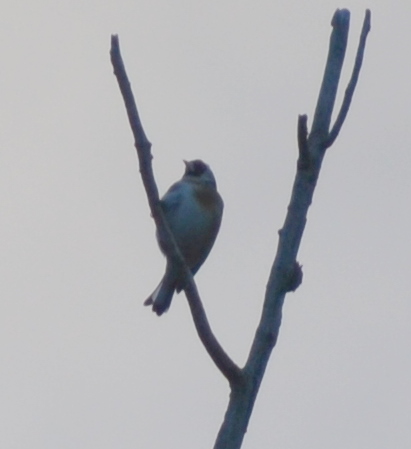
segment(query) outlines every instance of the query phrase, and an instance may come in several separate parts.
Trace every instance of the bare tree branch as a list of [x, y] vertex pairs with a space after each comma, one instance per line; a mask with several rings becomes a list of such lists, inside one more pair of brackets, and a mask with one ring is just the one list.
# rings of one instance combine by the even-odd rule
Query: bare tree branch
[[229, 357], [223, 349], [211, 330], [207, 317], [197, 290], [196, 284], [193, 282], [188, 282], [185, 288], [185, 291], [195, 325], [199, 337], [210, 356], [216, 365], [227, 379], [231, 385], [240, 382], [243, 375], [241, 370]]
[[308, 150], [308, 143], [307, 139], [308, 135], [307, 120], [307, 115], [299, 115], [298, 120], [298, 129], [297, 133], [298, 141], [299, 155], [298, 166], [301, 168], [307, 168], [310, 160]]
[[161, 239], [164, 244], [166, 254], [168, 261], [178, 267], [185, 279], [185, 291], [196, 328], [198, 334], [208, 353], [216, 365], [231, 384], [239, 381], [242, 375], [240, 369], [227, 355], [213, 334], [209, 324], [191, 272], [186, 265], [183, 257], [178, 247], [161, 210], [158, 189], [154, 177], [152, 166], [151, 144], [148, 140], [143, 129], [139, 116], [129, 80], [125, 70], [124, 64], [121, 56], [118, 36], [114, 34], [111, 38], [111, 48], [110, 52], [112, 65], [122, 94], [131, 128], [134, 136], [135, 144], [139, 161], [140, 171], [148, 199], [151, 212]]
[[124, 65], [121, 55], [119, 44], [119, 40], [117, 35], [111, 35], [111, 48], [110, 52], [111, 60], [116, 78], [126, 107], [126, 110], [135, 141], [134, 145], [137, 151], [142, 179], [148, 196], [149, 205], [154, 219], [162, 214], [159, 206], [159, 193], [155, 181], [151, 162], [152, 158], [151, 151], [151, 144], [147, 138], [143, 129], [138, 112], [131, 87]]
[[314, 116], [313, 123], [310, 135], [310, 139], [315, 139], [324, 140], [328, 135], [332, 112], [334, 105], [339, 81], [346, 50], [347, 44], [350, 16], [349, 10], [342, 9], [335, 12], [331, 22], [333, 29], [330, 39], [329, 50], [326, 66]]
[[[270, 355], [277, 342], [281, 323], [283, 305], [286, 293], [300, 284], [302, 276], [301, 269], [296, 259], [307, 219], [308, 210], [311, 203], [328, 142], [329, 128], [347, 43], [350, 14], [348, 10], [337, 10], [332, 21], [333, 30], [331, 36], [328, 56], [311, 131], [307, 139], [307, 116], [299, 116], [298, 129], [299, 159], [290, 202], [283, 227], [279, 232], [279, 243], [269, 278], [261, 317], [243, 373], [243, 377], [239, 383], [232, 386], [228, 407], [213, 449], [237, 449], [241, 447], [254, 404]], [[349, 102], [346, 107], [348, 112]]]
[[340, 110], [336, 120], [329, 134], [326, 144], [327, 148], [333, 144], [339, 133], [347, 115], [358, 79], [363, 59], [367, 36], [371, 28], [371, 14], [370, 10], [366, 10], [365, 16], [361, 33], [354, 66], [352, 76], [346, 89], [344, 99]]

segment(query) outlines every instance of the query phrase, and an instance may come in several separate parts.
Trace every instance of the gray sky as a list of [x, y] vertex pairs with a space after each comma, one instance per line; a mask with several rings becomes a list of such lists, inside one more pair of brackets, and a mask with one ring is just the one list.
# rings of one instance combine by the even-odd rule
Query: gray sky
[[10, 449], [211, 448], [227, 405], [229, 389], [198, 341], [183, 294], [175, 298], [169, 313], [159, 319], [141, 304], [161, 278], [165, 263], [154, 240], [154, 228], [139, 175], [131, 132], [109, 58], [110, 34], [119, 33], [122, 51], [147, 134], [153, 143], [154, 165], [161, 193], [183, 173], [182, 159], [202, 158], [212, 166], [226, 207], [222, 228], [212, 253], [196, 278], [213, 329], [228, 353], [243, 365], [259, 318], [265, 286], [288, 203], [295, 170], [297, 114], [307, 113], [311, 122], [327, 53], [331, 17], [338, 6], [352, 10], [349, 46], [339, 100], [351, 71], [365, 8], [372, 9], [372, 28], [354, 101], [340, 136], [326, 156], [299, 256], [305, 272], [301, 289], [287, 297], [279, 342], [268, 367], [243, 447], [264, 449], [345, 448], [404, 449], [411, 447], [410, 277], [410, 143], [409, 122], [411, 65], [406, 50], [411, 40], [409, 0], [385, 1], [233, 1], [71, 1], [5, 1], [0, 18], [2, 57], [0, 76], [0, 195], [1, 213], [0, 255], [2, 279], [0, 285], [0, 447]]

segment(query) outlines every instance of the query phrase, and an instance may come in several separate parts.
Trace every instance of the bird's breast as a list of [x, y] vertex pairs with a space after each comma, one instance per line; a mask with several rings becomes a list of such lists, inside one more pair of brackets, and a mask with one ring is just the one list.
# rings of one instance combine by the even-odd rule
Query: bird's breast
[[204, 188], [195, 184], [186, 184], [179, 190], [179, 199], [175, 206], [165, 211], [166, 218], [175, 237], [176, 241], [188, 264], [191, 267], [195, 265], [207, 255], [213, 244], [221, 222], [223, 203], [219, 194], [214, 188]]

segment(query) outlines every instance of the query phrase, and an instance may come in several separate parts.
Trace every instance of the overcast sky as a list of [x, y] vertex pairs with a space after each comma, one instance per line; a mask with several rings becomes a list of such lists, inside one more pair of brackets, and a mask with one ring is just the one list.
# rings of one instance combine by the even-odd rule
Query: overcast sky
[[298, 259], [303, 264], [304, 282], [295, 294], [287, 295], [279, 341], [270, 361], [243, 445], [245, 449], [411, 448], [411, 368], [410, 181], [411, 147], [409, 115], [411, 95], [411, 65], [409, 57], [411, 4], [409, 0], [286, 1], [250, 0], [19, 1], [5, 0], [0, 13], [1, 68], [0, 73], [0, 262], [0, 448], [9, 449], [119, 449], [152, 448], [211, 449], [228, 401], [229, 388], [198, 340], [184, 295], [176, 296], [168, 313], [160, 319], [142, 304], [161, 278], [165, 261], [158, 249], [133, 146], [133, 139], [109, 58], [110, 35], [118, 32], [124, 59], [148, 137], [153, 142], [154, 168], [161, 193], [183, 174], [183, 159], [201, 158], [211, 165], [225, 203], [223, 224], [214, 249], [196, 278], [212, 327], [224, 347], [238, 364], [244, 364], [259, 319], [265, 287], [290, 195], [297, 159], [296, 128], [298, 114], [307, 113], [311, 124], [327, 52], [332, 14], [338, 6], [351, 9], [349, 44], [339, 96], [340, 101], [350, 74], [366, 7], [372, 9], [372, 25], [361, 75], [349, 114], [339, 138], [326, 155]]

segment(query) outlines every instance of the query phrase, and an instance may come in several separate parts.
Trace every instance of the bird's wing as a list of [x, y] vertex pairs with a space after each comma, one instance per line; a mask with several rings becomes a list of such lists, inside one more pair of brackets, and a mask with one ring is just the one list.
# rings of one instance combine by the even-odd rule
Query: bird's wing
[[161, 200], [161, 204], [163, 211], [166, 216], [171, 212], [177, 209], [181, 203], [183, 195], [183, 191], [182, 187], [181, 182], [177, 182], [172, 185], [166, 193]]

